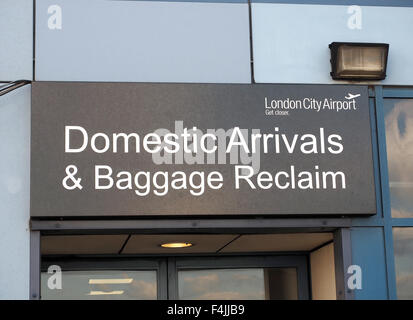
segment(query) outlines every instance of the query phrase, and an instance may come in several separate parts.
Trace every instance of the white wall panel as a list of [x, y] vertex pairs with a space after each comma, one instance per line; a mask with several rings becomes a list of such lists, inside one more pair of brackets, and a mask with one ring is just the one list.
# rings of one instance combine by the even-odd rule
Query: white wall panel
[[29, 219], [30, 179], [30, 123], [31, 87], [27, 85], [0, 97], [0, 218], [0, 299], [28, 299], [29, 291], [30, 245]]
[[336, 300], [335, 272], [334, 253], [334, 244], [330, 243], [310, 253], [311, 276], [312, 298], [314, 300]]
[[252, 3], [252, 21], [254, 74], [256, 82], [265, 83], [338, 83], [331, 79], [330, 52], [328, 45], [332, 42], [382, 42], [390, 44], [387, 77], [381, 84], [402, 85], [413, 85], [413, 43], [411, 34], [413, 30], [413, 8], [361, 6], [361, 29], [352, 29], [348, 27], [348, 21], [354, 13], [348, 13], [348, 6], [336, 5], [301, 5], [258, 3]]
[[[224, 82], [242, 83], [250, 82], [250, 58], [248, 4], [242, 3], [197, 3], [128, 1], [38, 0], [36, 8], [36, 80], [65, 81], [121, 81], [144, 82]], [[57, 10], [61, 11], [61, 26], [55, 18]], [[58, 5], [60, 9], [57, 9], [51, 5]]]
[[32, 69], [33, 63], [33, 0], [0, 0], [0, 81], [11, 81], [21, 79], [31, 80], [33, 73]]

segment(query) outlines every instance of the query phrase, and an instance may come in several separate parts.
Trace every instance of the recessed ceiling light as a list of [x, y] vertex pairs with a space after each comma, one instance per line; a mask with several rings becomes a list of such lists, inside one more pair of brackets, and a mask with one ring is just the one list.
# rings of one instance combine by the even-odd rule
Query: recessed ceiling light
[[182, 248], [194, 246], [193, 245], [192, 243], [178, 242], [174, 242], [172, 243], [167, 243], [161, 244], [161, 247], [168, 248]]

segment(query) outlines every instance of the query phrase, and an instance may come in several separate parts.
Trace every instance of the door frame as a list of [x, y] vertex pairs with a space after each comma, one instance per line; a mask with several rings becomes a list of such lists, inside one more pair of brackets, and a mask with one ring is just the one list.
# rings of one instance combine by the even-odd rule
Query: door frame
[[61, 267], [63, 271], [92, 270], [155, 270], [157, 273], [157, 298], [160, 300], [178, 300], [179, 296], [178, 289], [178, 271], [183, 270], [206, 269], [228, 269], [251, 268], [282, 268], [289, 267], [297, 269], [297, 285], [298, 299], [310, 299], [308, 261], [306, 254], [298, 255], [265, 255], [197, 256], [186, 256], [144, 257], [120, 257], [116, 256], [112, 257], [83, 257], [79, 256], [75, 257], [46, 257], [42, 260], [41, 269], [42, 272], [46, 272], [49, 265], [57, 265]]

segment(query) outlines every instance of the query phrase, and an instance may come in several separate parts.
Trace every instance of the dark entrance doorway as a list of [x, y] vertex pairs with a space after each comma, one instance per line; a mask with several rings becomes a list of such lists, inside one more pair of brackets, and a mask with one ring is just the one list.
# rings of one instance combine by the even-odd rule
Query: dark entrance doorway
[[41, 289], [42, 299], [183, 299], [187, 300], [196, 299], [241, 299], [254, 300], [275, 299], [280, 300], [309, 299], [309, 285], [307, 257], [303, 255], [249, 255], [240, 256], [199, 256], [183, 257], [175, 256], [159, 258], [116, 258], [100, 257], [90, 258], [86, 257], [44, 258], [42, 262]]

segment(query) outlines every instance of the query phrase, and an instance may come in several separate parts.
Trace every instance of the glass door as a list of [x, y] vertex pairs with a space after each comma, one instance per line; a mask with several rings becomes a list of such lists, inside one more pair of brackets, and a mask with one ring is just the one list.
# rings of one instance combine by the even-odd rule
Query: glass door
[[42, 261], [41, 284], [41, 299], [51, 300], [146, 300], [167, 299], [166, 278], [167, 263], [165, 259], [127, 258], [118, 258], [108, 259], [96, 258], [92, 259], [88, 258], [62, 258], [60, 259], [45, 259]]
[[309, 298], [307, 267], [307, 260], [305, 256], [255, 256], [251, 257], [233, 257], [195, 258], [170, 258], [168, 263], [169, 275], [168, 280], [169, 286], [169, 299], [195, 300], [222, 300], [245, 300], [292, 300]]
[[225, 256], [223, 257], [179, 257], [145, 258], [134, 257], [124, 258], [85, 258], [77, 257], [56, 259], [48, 258], [42, 260], [41, 287], [41, 299], [92, 299], [96, 300], [105, 299], [113, 300], [118, 299], [153, 300], [158, 299], [213, 300], [266, 300], [286, 300], [309, 299], [309, 292], [306, 256]]

